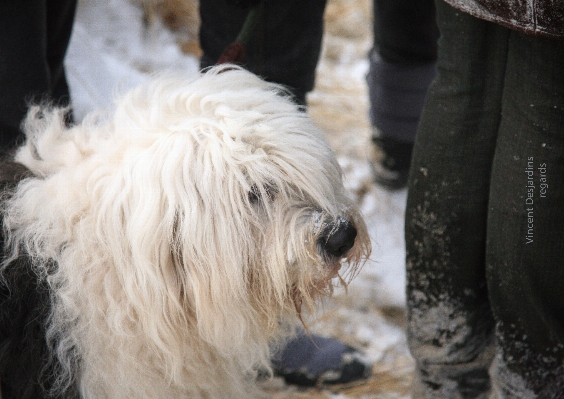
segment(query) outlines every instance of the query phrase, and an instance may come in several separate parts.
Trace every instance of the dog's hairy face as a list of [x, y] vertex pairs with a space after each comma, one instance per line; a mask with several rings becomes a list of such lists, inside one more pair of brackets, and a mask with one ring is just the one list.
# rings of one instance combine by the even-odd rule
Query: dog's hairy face
[[[344, 192], [341, 173], [333, 152], [317, 127], [288, 98], [284, 98], [279, 87], [265, 82], [242, 70], [216, 70], [189, 84], [166, 78], [132, 92], [118, 106], [115, 124], [120, 133], [131, 138], [124, 162], [124, 179], [139, 179], [129, 186], [141, 193], [121, 194], [127, 226], [135, 257], [161, 242], [160, 253], [169, 248], [172, 259], [150, 259], [165, 268], [172, 266], [178, 291], [197, 313], [207, 314], [220, 312], [204, 334], [208, 336], [217, 329], [218, 320], [229, 321], [244, 301], [254, 305], [254, 310], [265, 317], [272, 328], [277, 328], [281, 312], [299, 310], [303, 302], [310, 308], [316, 294], [331, 292], [332, 282], [344, 258], [351, 267], [351, 274], [368, 254], [369, 243], [363, 222]], [[357, 243], [349, 252], [328, 251], [324, 242], [348, 223], [358, 231]], [[142, 147], [134, 148], [139, 139], [146, 141]]]
[[[236, 352], [240, 346], [246, 350], [238, 356], [249, 356], [248, 342], [275, 337], [283, 320], [298, 317], [303, 307], [310, 309], [316, 296], [331, 293], [335, 277], [351, 278], [370, 252], [370, 245], [363, 220], [344, 192], [341, 172], [331, 148], [309, 118], [284, 95], [280, 87], [265, 82], [245, 71], [232, 67], [228, 70], [215, 68], [190, 83], [171, 77], [162, 77], [125, 95], [118, 103], [114, 118], [107, 124], [86, 123], [67, 132], [59, 122], [48, 123], [49, 117], [32, 111], [28, 125], [28, 142], [15, 157], [40, 178], [24, 180], [7, 211], [6, 222], [13, 239], [36, 259], [53, 259], [58, 267], [51, 279], [70, 309], [76, 309], [76, 314], [60, 316], [79, 326], [82, 313], [90, 314], [92, 324], [99, 316], [111, 321], [109, 328], [121, 334], [141, 329], [157, 337], [153, 343], [163, 358], [176, 356], [188, 330], [222, 353]], [[180, 362], [167, 365], [167, 373], [179, 373], [188, 366]], [[94, 300], [81, 293], [105, 290]], [[348, 270], [338, 274], [343, 264]], [[115, 303], [127, 309], [116, 310]]]

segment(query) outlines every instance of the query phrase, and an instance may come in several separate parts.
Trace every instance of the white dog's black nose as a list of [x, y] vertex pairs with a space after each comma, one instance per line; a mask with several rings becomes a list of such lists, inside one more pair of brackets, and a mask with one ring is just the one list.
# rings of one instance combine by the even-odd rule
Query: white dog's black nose
[[347, 220], [348, 221], [340, 221], [325, 228], [321, 236], [318, 240], [318, 242], [325, 252], [330, 255], [337, 257], [342, 257], [353, 247], [358, 232], [351, 222]]

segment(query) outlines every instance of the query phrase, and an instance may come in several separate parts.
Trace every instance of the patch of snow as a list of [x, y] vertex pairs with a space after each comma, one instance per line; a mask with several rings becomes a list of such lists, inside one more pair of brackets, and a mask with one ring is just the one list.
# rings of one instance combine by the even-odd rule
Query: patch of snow
[[73, 111], [77, 123], [91, 110], [110, 110], [116, 95], [136, 86], [148, 78], [151, 74], [166, 70], [180, 71], [188, 76], [198, 73], [199, 63], [197, 59], [181, 52], [174, 36], [157, 20], [149, 26], [144, 20], [143, 11], [139, 4], [123, 0], [81, 0], [78, 5], [74, 27], [65, 63], [73, 104]]

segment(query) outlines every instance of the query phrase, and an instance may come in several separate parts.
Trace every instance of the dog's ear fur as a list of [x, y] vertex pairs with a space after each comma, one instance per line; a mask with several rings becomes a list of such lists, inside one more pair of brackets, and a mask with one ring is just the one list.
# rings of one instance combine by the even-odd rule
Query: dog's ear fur
[[64, 108], [57, 108], [47, 105], [35, 105], [30, 108], [22, 126], [26, 137], [24, 145], [20, 147], [15, 156], [16, 162], [23, 164], [36, 175], [42, 177], [55, 173], [62, 168], [71, 165], [76, 165], [83, 160], [85, 155], [81, 149], [81, 143], [84, 139], [85, 135], [71, 133], [71, 129], [66, 126], [67, 115], [70, 109]]

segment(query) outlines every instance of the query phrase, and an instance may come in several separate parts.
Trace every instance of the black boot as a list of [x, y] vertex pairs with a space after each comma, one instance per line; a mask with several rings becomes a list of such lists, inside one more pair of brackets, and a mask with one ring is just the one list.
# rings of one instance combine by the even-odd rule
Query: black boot
[[367, 378], [370, 374], [371, 368], [359, 351], [336, 339], [323, 337], [315, 335], [308, 335], [301, 329], [297, 336], [286, 344], [272, 359], [272, 364], [275, 375], [282, 376], [287, 384], [302, 386], [316, 386], [336, 384], [343, 384]]
[[398, 190], [406, 187], [407, 185], [413, 147], [413, 143], [400, 141], [394, 138], [373, 136], [372, 140], [377, 149], [380, 154], [376, 158], [371, 164], [374, 180], [383, 187], [389, 190]]

